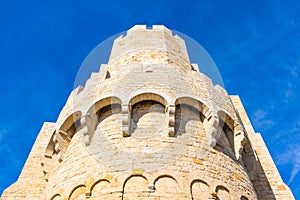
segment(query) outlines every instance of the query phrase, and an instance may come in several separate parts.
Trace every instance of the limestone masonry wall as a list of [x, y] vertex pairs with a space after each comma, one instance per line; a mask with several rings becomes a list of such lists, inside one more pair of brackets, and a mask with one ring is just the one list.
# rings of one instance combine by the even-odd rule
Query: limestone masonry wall
[[290, 190], [283, 182], [260, 135], [255, 133], [238, 96], [229, 96], [222, 87], [213, 85], [212, 80], [200, 72], [190, 62], [185, 42], [178, 36], [174, 36], [171, 31], [163, 26], [153, 26], [151, 30], [143, 26], [135, 26], [124, 35], [115, 40], [108, 63], [101, 65], [100, 71], [92, 74], [84, 87], [79, 87], [72, 91], [56, 122], [57, 123], [45, 123], [34, 145], [17, 182], [6, 189], [2, 195], [2, 200], [29, 199], [53, 200], [70, 199], [110, 199], [114, 200], [151, 199], [190, 199], [251, 200], [294, 199]]

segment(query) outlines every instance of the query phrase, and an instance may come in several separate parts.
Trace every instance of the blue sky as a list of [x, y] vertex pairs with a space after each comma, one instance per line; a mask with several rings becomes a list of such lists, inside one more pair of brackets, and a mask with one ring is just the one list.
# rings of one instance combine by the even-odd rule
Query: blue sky
[[136, 24], [163, 24], [172, 29], [184, 33], [199, 42], [209, 53], [218, 67], [229, 94], [239, 94], [256, 131], [261, 133], [285, 182], [291, 187], [296, 198], [300, 200], [300, 61], [300, 4], [297, 0], [285, 1], [276, 0], [264, 1], [188, 1], [157, 0], [147, 1], [101, 1], [97, 0], [81, 1], [77, 0], [67, 1], [25, 1], [3, 0], [0, 3], [0, 94], [0, 193], [17, 179], [38, 133], [44, 121], [55, 122], [59, 113], [72, 89], [76, 73], [87, 54], [97, 45], [108, 37], [128, 29]]

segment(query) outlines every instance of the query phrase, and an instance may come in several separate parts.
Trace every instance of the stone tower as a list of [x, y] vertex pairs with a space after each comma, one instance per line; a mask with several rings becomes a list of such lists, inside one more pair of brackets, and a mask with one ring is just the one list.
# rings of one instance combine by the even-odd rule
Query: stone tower
[[221, 87], [212, 83], [211, 79], [199, 71], [197, 65], [191, 64], [184, 40], [178, 36], [174, 36], [171, 31], [163, 26], [153, 26], [151, 30], [143, 26], [134, 26], [126, 34], [115, 39], [108, 63], [102, 65], [99, 72], [91, 74], [84, 87], [79, 87], [72, 91], [56, 122], [52, 123], [44, 123], [18, 180], [3, 192], [2, 200], [21, 199], [42, 200], [97, 199], [125, 200], [144, 199], [156, 200], [160, 199], [179, 200], [183, 199], [196, 200], [200, 199], [239, 200], [249, 200], [294, 199], [290, 190], [283, 182], [260, 134], [255, 133], [238, 96], [231, 96]]

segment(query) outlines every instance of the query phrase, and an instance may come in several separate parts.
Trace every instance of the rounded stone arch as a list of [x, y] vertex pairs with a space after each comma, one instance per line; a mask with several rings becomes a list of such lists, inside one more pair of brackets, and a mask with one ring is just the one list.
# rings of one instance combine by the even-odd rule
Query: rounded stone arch
[[190, 186], [190, 190], [191, 198], [192, 200], [205, 199], [209, 199], [210, 193], [210, 187], [208, 183], [200, 179], [195, 179], [191, 182]]
[[122, 187], [124, 191], [124, 188], [127, 182], [131, 179], [135, 177], [139, 177], [147, 181], [148, 182], [149, 181], [147, 177], [141, 174], [133, 174], [129, 176], [125, 179]]
[[53, 139], [56, 133], [56, 130], [54, 130], [49, 141], [47, 146], [45, 150], [44, 156], [47, 158], [52, 158], [52, 155], [55, 153], [54, 148], [55, 146], [54, 139]]
[[180, 136], [190, 131], [196, 133], [196, 132], [200, 134], [203, 133], [201, 126], [203, 125], [204, 121], [209, 110], [207, 106], [203, 103], [197, 99], [185, 96], [186, 97], [181, 97], [175, 100], [175, 116], [174, 122], [175, 120], [174, 131], [174, 136]]
[[[132, 97], [129, 101], [128, 108], [128, 112], [121, 112], [129, 116], [123, 116], [123, 119], [127, 117], [129, 122], [124, 122], [128, 124], [128, 136], [135, 134], [142, 137], [149, 137], [165, 130], [167, 130], [168, 120], [167, 115], [168, 117], [168, 103], [164, 96], [154, 93], [141, 93]], [[153, 129], [146, 128], [150, 126], [156, 127]], [[151, 130], [150, 132], [144, 129]]]
[[222, 185], [218, 185], [215, 190], [217, 196], [217, 200], [229, 200], [231, 199], [230, 192], [226, 187]]
[[54, 143], [54, 153], [58, 155], [58, 159], [60, 163], [63, 159], [64, 155], [67, 150], [68, 146], [71, 141], [71, 140], [76, 133], [81, 127], [80, 120], [82, 116], [82, 112], [80, 111], [76, 111], [67, 117], [55, 132], [53, 135], [52, 139]]
[[160, 175], [154, 180], [153, 185], [154, 192], [153, 196], [156, 198], [163, 199], [169, 197], [169, 198], [172, 197], [172, 199], [180, 199], [179, 197], [180, 193], [179, 192], [178, 183], [176, 179], [172, 176], [168, 174], [164, 174]]
[[250, 142], [249, 138], [246, 137], [243, 141], [242, 147], [241, 158], [240, 162], [244, 168], [247, 173], [247, 174], [251, 181], [255, 179], [256, 170], [258, 162], [255, 151], [252, 146]]
[[128, 103], [129, 107], [131, 107], [135, 105], [135, 104], [139, 102], [144, 101], [150, 100], [158, 102], [166, 107], [168, 106], [168, 102], [166, 98], [164, 95], [156, 93], [148, 92], [144, 92], [146, 93], [139, 93], [129, 99]]
[[112, 113], [112, 110], [116, 107], [118, 107], [118, 112], [121, 112], [121, 107], [122, 103], [121, 99], [115, 96], [108, 96], [110, 97], [106, 97], [99, 99], [88, 109], [86, 117], [86, 122], [90, 132], [91, 130], [89, 129], [95, 129], [99, 122], [100, 124], [101, 120], [101, 113], [98, 113], [104, 109], [105, 111], [110, 110]]
[[217, 114], [218, 114], [219, 119], [223, 121], [221, 122], [225, 122], [223, 123], [226, 124], [233, 132], [234, 130], [235, 123], [233, 119], [226, 111], [222, 110], [218, 110]]
[[45, 180], [48, 181], [49, 172], [51, 172], [58, 164], [59, 166], [59, 161], [57, 152], [55, 150], [55, 143], [53, 138], [56, 133], [56, 131], [54, 131], [49, 141], [42, 157], [41, 160], [40, 164], [41, 164]]
[[79, 185], [72, 189], [68, 197], [68, 200], [82, 200], [86, 199], [86, 186], [84, 184], [80, 184], [82, 185]]
[[[110, 183], [110, 181], [106, 179], [101, 179], [97, 180], [95, 183], [94, 182], [90, 188], [89, 195], [91, 197], [99, 197], [96, 195], [102, 195], [104, 194], [102, 190], [107, 188], [103, 188], [106, 186], [104, 185], [109, 185]], [[99, 188], [100, 190], [101, 191], [97, 191], [98, 187], [101, 187]]]
[[158, 178], [157, 176], [153, 182], [154, 187], [156, 183], [159, 179], [165, 178], [169, 178], [173, 180], [177, 183], [179, 182], [175, 179], [177, 178], [175, 178], [171, 175], [167, 174], [162, 174], [158, 176]]
[[115, 96], [105, 96], [107, 97], [102, 97], [97, 100], [90, 106], [84, 119], [88, 130], [83, 133], [84, 137], [84, 141], [86, 145], [89, 145], [94, 135], [94, 133], [97, 127], [103, 120], [112, 115], [117, 113], [121, 113], [121, 109], [122, 103], [121, 99]]
[[109, 96], [107, 97], [102, 97], [94, 102], [90, 107], [87, 112], [87, 115], [92, 115], [96, 114], [99, 110], [107, 106], [115, 104], [120, 104], [121, 106], [122, 102], [121, 99], [119, 97], [113, 96]]
[[196, 109], [200, 112], [207, 118], [209, 113], [210, 109], [208, 106], [208, 103], [207, 103], [202, 99], [196, 96], [192, 95], [182, 95], [176, 99], [175, 102], [175, 106], [179, 104], [185, 104], [195, 108]]
[[153, 173], [147, 174], [147, 176], [150, 184], [154, 186], [158, 179], [162, 177], [168, 177], [172, 179], [178, 183], [179, 184], [177, 180], [182, 180], [179, 178], [181, 178], [178, 174], [174, 173], [175, 174], [169, 174], [170, 172], [170, 170], [166, 169], [161, 169], [159, 170], [151, 172]]
[[[58, 129], [59, 130], [64, 131], [62, 132], [67, 132], [74, 124], [75, 123], [82, 117], [82, 112], [80, 111], [75, 111], [75, 112], [71, 114], [67, 117], [66, 118], [63, 122]], [[76, 126], [75, 128], [77, 128]]]
[[236, 149], [235, 144], [236, 146], [235, 139], [236, 139], [234, 133], [235, 123], [231, 116], [229, 114], [222, 110], [219, 110], [217, 113], [219, 120], [219, 129], [220, 133], [218, 136], [217, 140], [217, 144], [216, 148], [220, 147], [218, 148], [233, 159], [236, 159], [235, 150]]
[[59, 127], [59, 128], [54, 131], [47, 146], [41, 161], [42, 168], [45, 175], [45, 179], [48, 180], [48, 172], [50, 171], [61, 162], [70, 142], [73, 136], [74, 136], [78, 129], [80, 125], [79, 120], [80, 120], [82, 116], [82, 112], [81, 111], [77, 111], [65, 118], [65, 119]]
[[122, 200], [127, 200], [145, 198], [148, 196], [148, 185], [149, 181], [148, 180], [144, 175], [137, 174], [135, 175], [131, 175], [125, 179], [125, 180], [122, 187]]
[[168, 93], [168, 94], [159, 90], [151, 89], [140, 89], [142, 90], [138, 90], [130, 95], [125, 103], [128, 105], [133, 104], [131, 103], [136, 103], [135, 100], [139, 101], [148, 100], [154, 100], [159, 102], [167, 107], [168, 106], [173, 102], [176, 97], [175, 96], [173, 93]]
[[54, 195], [49, 199], [52, 200], [61, 200], [61, 195], [60, 194], [56, 194]]

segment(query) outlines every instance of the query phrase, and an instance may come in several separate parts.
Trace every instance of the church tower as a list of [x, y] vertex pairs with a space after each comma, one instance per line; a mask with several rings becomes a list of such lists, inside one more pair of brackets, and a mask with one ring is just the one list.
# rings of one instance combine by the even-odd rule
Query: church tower
[[99, 72], [92, 73], [84, 87], [80, 86], [73, 90], [55, 123], [45, 122], [37, 138], [18, 180], [3, 192], [1, 199], [6, 200], [26, 199], [35, 200], [100, 200], [131, 200], [140, 199], [159, 200], [205, 200], [209, 199], [230, 200], [285, 200], [294, 198], [288, 186], [283, 182], [260, 134], [255, 133], [239, 97], [228, 95], [224, 88], [218, 85], [214, 85], [211, 79], [199, 71], [197, 64], [192, 64], [184, 40], [163, 26], [154, 26], [149, 29], [144, 26], [135, 26], [114, 40], [108, 63], [101, 65]]

